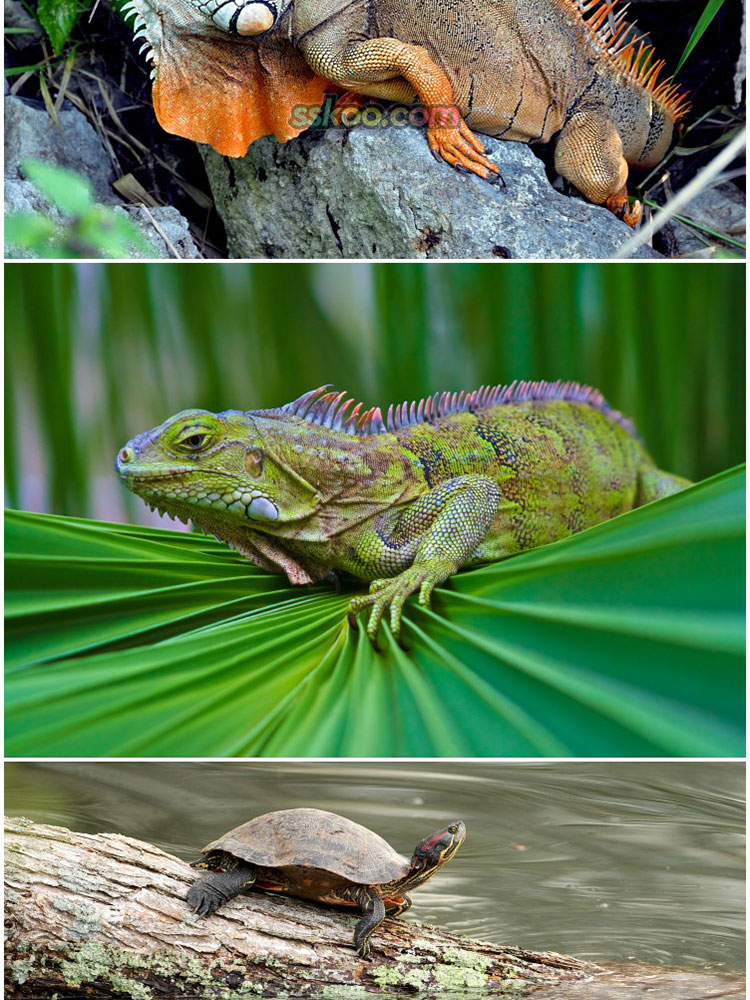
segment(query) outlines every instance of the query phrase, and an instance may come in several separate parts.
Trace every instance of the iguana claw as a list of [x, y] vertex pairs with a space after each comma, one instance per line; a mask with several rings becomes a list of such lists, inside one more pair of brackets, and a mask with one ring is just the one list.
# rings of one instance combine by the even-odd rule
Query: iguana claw
[[377, 649], [376, 639], [379, 627], [387, 609], [390, 609], [389, 618], [390, 629], [399, 646], [403, 605], [410, 595], [419, 590], [418, 604], [423, 607], [429, 607], [433, 589], [449, 575], [451, 571], [440, 563], [433, 562], [414, 565], [397, 576], [392, 578], [379, 579], [372, 582], [369, 594], [354, 598], [350, 604], [349, 620], [350, 624], [358, 612], [366, 608], [372, 608], [366, 630], [370, 640]]
[[635, 200], [631, 208], [628, 197], [627, 188], [625, 185], [605, 200], [606, 208], [633, 229], [637, 226], [642, 216], [642, 207], [640, 202]]
[[428, 142], [432, 153], [454, 167], [461, 167], [488, 181], [492, 175], [499, 174], [499, 168], [488, 159], [485, 148], [469, 128], [460, 116], [456, 108], [455, 113], [451, 120], [458, 121], [456, 125], [431, 124], [427, 130]]

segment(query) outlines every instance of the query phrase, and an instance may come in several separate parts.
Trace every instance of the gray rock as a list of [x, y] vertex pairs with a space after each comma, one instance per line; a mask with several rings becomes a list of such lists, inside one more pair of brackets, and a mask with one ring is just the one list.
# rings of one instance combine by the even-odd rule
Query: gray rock
[[[5, 211], [6, 215], [21, 213], [40, 212], [50, 215], [48, 203], [28, 181], [5, 177], [4, 190]], [[5, 244], [4, 249], [4, 255], [6, 259], [34, 259], [35, 255], [24, 249]]]
[[[744, 192], [733, 183], [723, 183], [703, 191], [691, 201], [682, 214], [708, 229], [729, 235], [740, 241], [744, 242], [746, 234], [746, 209]], [[676, 253], [681, 256], [699, 254], [703, 255], [706, 248], [706, 241], [715, 246], [726, 246], [721, 241], [706, 234], [703, 241], [697, 236], [695, 230], [678, 222], [672, 222], [672, 230], [676, 243]]]
[[[207, 147], [201, 147], [216, 204], [226, 228], [230, 257], [237, 258], [529, 258], [607, 258], [631, 235], [631, 231], [604, 208], [558, 193], [550, 184], [541, 161], [524, 145], [481, 137], [494, 154], [507, 186], [497, 186], [433, 160], [423, 131], [410, 128], [377, 130], [360, 127], [345, 131], [310, 132], [283, 146], [271, 137], [256, 141], [242, 160], [224, 158]], [[637, 256], [659, 256], [646, 247]]]
[[153, 247], [155, 252], [150, 254], [136, 249], [131, 256], [148, 259], [156, 257], [164, 259], [198, 259], [202, 257], [190, 233], [187, 221], [175, 207], [165, 206], [151, 207], [146, 209], [141, 206], [128, 206], [124, 208], [116, 208], [117, 213], [123, 211], [127, 213], [131, 221], [140, 231]]
[[[745, 193], [734, 184], [726, 183], [709, 188], [694, 197], [681, 214], [706, 228], [718, 233], [725, 233], [744, 243], [746, 234], [745, 217]], [[703, 240], [696, 235], [696, 230], [673, 220], [671, 224], [671, 230], [675, 245], [674, 254], [680, 257], [705, 256], [709, 254], [706, 243], [711, 247], [727, 247], [722, 241], [706, 233]]]
[[[73, 107], [63, 107], [59, 113], [62, 135], [55, 127], [46, 111], [19, 98], [11, 96], [5, 98], [5, 214], [34, 211], [46, 215], [56, 222], [63, 221], [60, 214], [22, 173], [20, 165], [25, 159], [34, 159], [76, 171], [90, 181], [95, 201], [127, 214], [152, 247], [150, 252], [135, 246], [129, 256], [144, 259], [195, 259], [202, 257], [190, 234], [187, 221], [174, 207], [162, 206], [145, 209], [139, 206], [123, 205], [111, 186], [114, 177], [108, 156], [98, 136], [83, 114]], [[6, 245], [5, 256], [12, 259], [30, 258], [32, 254]]]
[[37, 107], [16, 96], [5, 97], [5, 171], [7, 179], [21, 179], [20, 164], [27, 159], [34, 159], [74, 170], [84, 175], [92, 186], [96, 200], [101, 203], [112, 204], [119, 202], [110, 186], [114, 177], [110, 162], [98, 136], [83, 114], [73, 107], [62, 107], [58, 114], [62, 135], [58, 131], [44, 108]]

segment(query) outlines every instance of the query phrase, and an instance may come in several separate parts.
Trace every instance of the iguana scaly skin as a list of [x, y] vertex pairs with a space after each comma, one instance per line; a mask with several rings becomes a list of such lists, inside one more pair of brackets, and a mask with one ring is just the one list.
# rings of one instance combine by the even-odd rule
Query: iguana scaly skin
[[497, 179], [499, 172], [472, 131], [528, 143], [545, 143], [556, 136], [555, 167], [590, 201], [605, 205], [632, 226], [640, 219], [640, 204], [629, 208], [626, 185], [629, 167], [652, 167], [668, 150], [676, 125], [688, 110], [688, 99], [670, 79], [659, 80], [664, 63], [655, 59], [652, 48], [637, 38], [614, 0], [248, 0], [128, 0], [123, 11], [135, 15], [137, 31], [154, 66], [154, 106], [160, 123], [167, 130], [211, 145], [222, 154], [241, 157], [255, 138], [272, 133], [285, 142], [311, 124], [313, 115], [298, 121], [300, 107], [320, 106], [325, 92], [340, 87], [350, 93], [397, 102], [418, 101], [429, 109], [427, 139], [435, 156], [486, 179]]
[[322, 386], [277, 409], [215, 413], [189, 409], [130, 441], [119, 453], [115, 466], [124, 483], [147, 503], [213, 533], [262, 569], [285, 573], [292, 584], [312, 583], [342, 571], [371, 583], [369, 594], [352, 600], [352, 613], [371, 608], [367, 632], [374, 643], [381, 618], [389, 607], [391, 630], [398, 637], [403, 603], [416, 590], [421, 604], [428, 604], [432, 590], [462, 567], [500, 559], [572, 534], [690, 485], [685, 479], [658, 470], [624, 417], [610, 408], [597, 391], [574, 383], [521, 382], [458, 394], [442, 393], [413, 404], [389, 408], [385, 422], [378, 407], [362, 412], [362, 404]]

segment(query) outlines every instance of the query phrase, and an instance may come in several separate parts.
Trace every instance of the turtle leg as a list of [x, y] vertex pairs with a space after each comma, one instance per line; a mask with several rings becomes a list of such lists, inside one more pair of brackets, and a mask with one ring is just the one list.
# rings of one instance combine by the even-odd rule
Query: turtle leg
[[398, 896], [388, 898], [385, 902], [386, 912], [386, 916], [391, 917], [396, 917], [407, 911], [412, 905], [411, 899], [407, 896], [398, 897]]
[[362, 958], [367, 958], [371, 950], [369, 940], [373, 932], [380, 924], [386, 916], [385, 904], [377, 891], [368, 887], [364, 887], [357, 893], [357, 900], [360, 904], [362, 915], [356, 926], [354, 934], [354, 944], [357, 951]]
[[226, 871], [218, 872], [212, 872], [202, 878], [191, 886], [187, 894], [187, 902], [192, 908], [194, 912], [202, 916], [207, 916], [215, 912], [222, 904], [251, 887], [256, 880], [256, 868], [251, 865], [243, 864]]

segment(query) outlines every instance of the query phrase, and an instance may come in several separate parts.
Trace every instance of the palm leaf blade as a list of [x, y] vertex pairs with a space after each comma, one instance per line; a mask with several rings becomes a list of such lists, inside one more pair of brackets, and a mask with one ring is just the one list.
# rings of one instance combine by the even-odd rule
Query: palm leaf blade
[[744, 653], [743, 604], [744, 468], [738, 468], [554, 545], [458, 575], [436, 593], [431, 611], [407, 604], [404, 629], [408, 654], [386, 634], [380, 656], [345, 624], [349, 594], [336, 595], [327, 584], [304, 590], [254, 568], [220, 544], [202, 536], [13, 511], [6, 513], [7, 596], [6, 753], [21, 756], [116, 756], [281, 755], [287, 756], [728, 755], [742, 753]]

